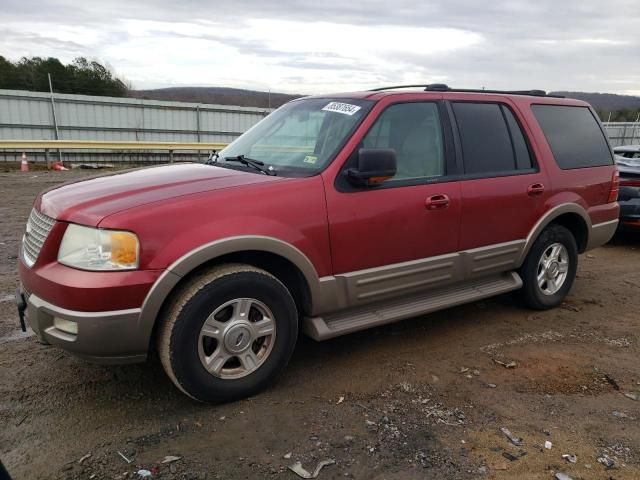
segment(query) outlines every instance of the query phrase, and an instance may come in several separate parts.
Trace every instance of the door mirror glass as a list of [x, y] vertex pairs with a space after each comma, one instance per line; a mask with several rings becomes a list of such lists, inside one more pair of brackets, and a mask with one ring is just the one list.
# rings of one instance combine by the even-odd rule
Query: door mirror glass
[[396, 151], [393, 149], [372, 149], [362, 148], [358, 150], [357, 167], [348, 169], [346, 173], [349, 181], [355, 185], [362, 186], [376, 186], [396, 175], [397, 167], [397, 162]]

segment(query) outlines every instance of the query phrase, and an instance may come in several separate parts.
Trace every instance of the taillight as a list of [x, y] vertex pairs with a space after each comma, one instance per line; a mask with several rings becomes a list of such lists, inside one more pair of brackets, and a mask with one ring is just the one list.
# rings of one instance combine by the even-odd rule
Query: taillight
[[618, 181], [620, 186], [633, 187], [640, 187], [640, 178], [635, 179], [637, 178], [632, 179], [628, 178], [622, 178]]
[[618, 197], [619, 183], [619, 172], [617, 168], [615, 168], [611, 181], [611, 185], [609, 194], [608, 199], [608, 203], [616, 202]]

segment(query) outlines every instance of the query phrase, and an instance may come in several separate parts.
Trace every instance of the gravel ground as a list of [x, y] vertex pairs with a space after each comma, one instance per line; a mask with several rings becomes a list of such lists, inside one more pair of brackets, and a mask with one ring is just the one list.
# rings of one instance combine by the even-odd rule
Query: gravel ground
[[[558, 471], [577, 479], [640, 479], [640, 294], [640, 236], [618, 237], [609, 245], [581, 256], [577, 282], [563, 307], [547, 312], [528, 311], [507, 295], [321, 343], [301, 338], [291, 363], [282, 378], [265, 393], [240, 402], [218, 406], [199, 405], [179, 393], [167, 379], [157, 361], [123, 367], [107, 367], [88, 364], [54, 348], [38, 345], [32, 336], [19, 335], [12, 297], [17, 282], [16, 255], [24, 223], [38, 190], [88, 172], [60, 172], [0, 173], [0, 458], [15, 479], [134, 479], [141, 468], [151, 471], [154, 479], [208, 479], [299, 478], [286, 468], [298, 460], [311, 472], [322, 459], [336, 460], [321, 471], [318, 478], [397, 479], [553, 478]], [[500, 430], [504, 427], [523, 441], [516, 447]], [[562, 458], [562, 454], [576, 455], [576, 464]], [[169, 463], [161, 463], [169, 455], [181, 458]]]

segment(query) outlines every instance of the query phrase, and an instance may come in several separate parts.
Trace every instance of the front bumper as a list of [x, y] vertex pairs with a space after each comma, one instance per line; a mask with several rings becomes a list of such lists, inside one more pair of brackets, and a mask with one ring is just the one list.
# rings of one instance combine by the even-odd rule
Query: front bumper
[[[24, 312], [27, 321], [41, 342], [51, 344], [89, 361], [106, 364], [134, 363], [146, 360], [149, 337], [139, 327], [139, 320], [141, 312], [140, 308], [100, 312], [82, 312], [65, 309], [54, 305], [33, 294], [29, 294], [22, 290], [17, 296], [17, 300], [24, 299], [26, 305]], [[77, 323], [77, 334], [72, 334], [54, 327], [54, 318], [70, 321]]]

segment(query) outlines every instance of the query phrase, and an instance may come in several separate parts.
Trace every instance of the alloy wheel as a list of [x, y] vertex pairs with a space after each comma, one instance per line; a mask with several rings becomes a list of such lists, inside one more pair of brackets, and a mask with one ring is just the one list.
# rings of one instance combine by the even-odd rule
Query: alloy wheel
[[276, 324], [274, 316], [271, 311], [264, 303], [252, 298], [238, 298], [227, 302], [215, 309], [204, 322], [199, 335], [198, 344], [198, 353], [203, 366], [210, 374], [223, 379], [236, 379], [244, 377], [255, 371], [266, 361], [274, 346], [276, 333]]
[[560, 243], [553, 243], [544, 250], [539, 260], [537, 270], [537, 283], [542, 293], [546, 295], [552, 295], [558, 292], [562, 287], [566, 281], [569, 269], [569, 255], [565, 246]]

